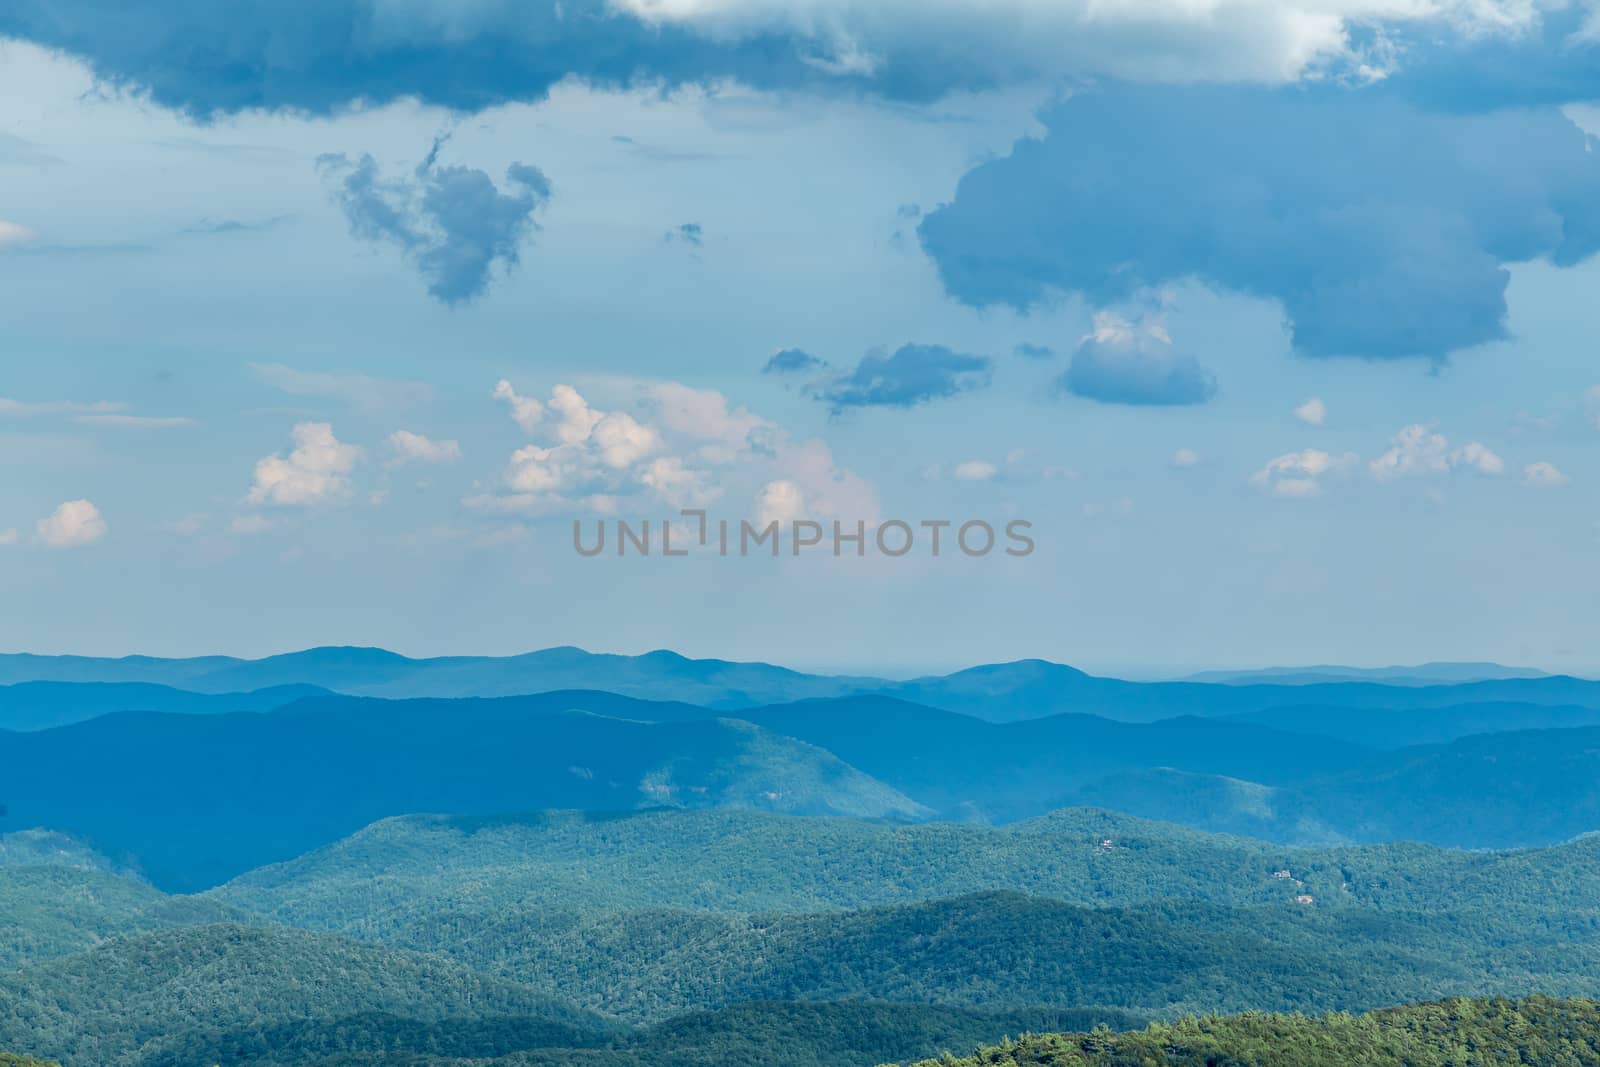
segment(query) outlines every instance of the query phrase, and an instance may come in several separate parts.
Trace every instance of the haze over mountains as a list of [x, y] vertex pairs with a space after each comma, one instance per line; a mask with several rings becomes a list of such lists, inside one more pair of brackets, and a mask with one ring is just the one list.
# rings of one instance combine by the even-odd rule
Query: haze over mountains
[[582, 689], [728, 709], [846, 695], [883, 694], [999, 722], [1074, 711], [1144, 722], [1184, 714], [1222, 715], [1293, 703], [1372, 707], [1424, 707], [1491, 700], [1600, 706], [1600, 683], [1562, 676], [1526, 676], [1520, 669], [1467, 664], [1471, 682], [1437, 680], [1399, 685], [1360, 680], [1226, 684], [1183, 682], [1139, 683], [1093, 676], [1068, 666], [1036, 660], [980, 666], [945, 675], [898, 682], [868, 677], [811, 675], [766, 664], [691, 659], [663, 650], [632, 657], [593, 653], [565, 646], [514, 656], [413, 659], [380, 649], [328, 646], [251, 661], [219, 656], [181, 659], [0, 655], [0, 684], [45, 681], [155, 684], [205, 694], [241, 693], [284, 686], [313, 686], [346, 694], [397, 697], [487, 697]]

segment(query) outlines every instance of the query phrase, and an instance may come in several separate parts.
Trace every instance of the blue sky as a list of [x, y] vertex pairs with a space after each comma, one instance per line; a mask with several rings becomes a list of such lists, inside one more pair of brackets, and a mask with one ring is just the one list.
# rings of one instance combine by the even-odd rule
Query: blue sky
[[[243, 6], [224, 20], [196, 2], [147, 5], [136, 18], [89, 0], [24, 1], [0, 19], [0, 583], [0, 648], [37, 651], [260, 654], [320, 643], [381, 644], [414, 654], [518, 651], [560, 643], [898, 671], [1035, 655], [1115, 671], [1281, 663], [1492, 659], [1600, 672], [1597, 335], [1600, 232], [1600, 14], [1585, 4], [1347, 0], [971, 4], [635, 0], [571, 5], [374, 0]], [[571, 549], [572, 520], [668, 518], [687, 505], [730, 519], [1031, 521], [1037, 549], [1025, 558], [986, 556], [582, 559]]]

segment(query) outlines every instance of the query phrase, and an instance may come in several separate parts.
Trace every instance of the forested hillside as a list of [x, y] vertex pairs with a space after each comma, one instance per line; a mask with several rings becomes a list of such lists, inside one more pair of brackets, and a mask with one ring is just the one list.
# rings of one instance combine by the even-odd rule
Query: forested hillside
[[1591, 1000], [1557, 1000], [1535, 997], [1522, 1000], [1453, 1000], [1373, 1012], [1366, 1015], [1289, 1016], [1254, 1013], [1227, 1018], [1207, 1017], [1156, 1024], [1144, 1031], [1112, 1035], [1109, 1031], [1028, 1037], [983, 1049], [967, 1058], [929, 1060], [917, 1067], [1143, 1067], [1157, 1063], [1174, 1067], [1308, 1067], [1346, 1063], [1366, 1067], [1490, 1067], [1504, 1063], [1532, 1067], [1573, 1067], [1600, 1062], [1600, 1006]]

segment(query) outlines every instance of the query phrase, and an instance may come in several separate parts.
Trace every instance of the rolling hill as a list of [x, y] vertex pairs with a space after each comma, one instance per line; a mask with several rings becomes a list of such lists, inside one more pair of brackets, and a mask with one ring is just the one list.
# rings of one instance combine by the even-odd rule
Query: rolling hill
[[122, 938], [80, 954], [29, 966], [0, 978], [0, 1045], [59, 1060], [71, 1067], [164, 1067], [218, 1061], [220, 1053], [245, 1043], [272, 1020], [338, 1020], [368, 1011], [429, 1023], [508, 1016], [548, 1023], [546, 1043], [575, 1045], [598, 1042], [617, 1032], [616, 1026], [511, 982], [482, 976], [439, 958], [305, 932], [216, 924]]
[[574, 711], [541, 715], [507, 714], [497, 703], [464, 706], [357, 709], [345, 713], [188, 715], [122, 713], [48, 731], [0, 734], [3, 799], [14, 828], [47, 827], [78, 835], [108, 854], [136, 857], [143, 874], [165, 889], [198, 889], [337, 839], [379, 818], [405, 812], [486, 813], [556, 807], [603, 809], [734, 806], [801, 813], [900, 818], [924, 817], [927, 809], [815, 747], [734, 719], [651, 724]]
[[316, 686], [292, 684], [247, 692], [225, 693], [198, 693], [163, 685], [135, 682], [72, 682], [28, 681], [0, 687], [0, 730], [25, 731], [61, 726], [120, 711], [156, 711], [197, 714], [269, 710], [328, 692]]
[[1254, 1014], [1223, 1018], [1208, 1017], [1156, 1024], [1145, 1031], [1114, 1035], [1106, 1032], [1033, 1036], [983, 1049], [969, 1057], [928, 1060], [916, 1067], [1103, 1067], [1107, 1065], [1160, 1063], [1174, 1067], [1215, 1067], [1220, 1064], [1248, 1064], [1254, 1067], [1306, 1067], [1313, 1064], [1360, 1064], [1364, 1067], [1471, 1067], [1514, 1063], [1532, 1067], [1559, 1067], [1600, 1062], [1600, 1006], [1592, 1001], [1533, 997], [1522, 1000], [1455, 1000], [1387, 1009], [1360, 1016], [1334, 1015], [1319, 1017]]

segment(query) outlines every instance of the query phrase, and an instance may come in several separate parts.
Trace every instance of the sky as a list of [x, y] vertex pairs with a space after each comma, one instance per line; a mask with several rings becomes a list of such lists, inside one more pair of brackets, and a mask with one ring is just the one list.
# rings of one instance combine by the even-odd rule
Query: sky
[[[1600, 674], [1600, 371], [1593, 352], [1600, 321], [1600, 5], [1550, 0], [934, 0], [566, 0], [298, 0], [233, 5], [19, 0], [0, 15], [0, 650], [114, 655], [263, 654], [322, 644], [382, 645], [409, 654], [507, 654], [556, 645], [764, 660], [808, 668], [909, 672], [1033, 656], [1134, 675], [1226, 666], [1488, 660]], [[661, 554], [699, 519], [780, 524], [780, 552]], [[653, 529], [650, 555], [615, 554], [618, 521]], [[993, 550], [969, 556], [951, 541], [966, 522], [997, 532]], [[612, 538], [593, 559], [574, 550], [574, 522]], [[796, 550], [796, 521], [818, 523], [823, 542]]]

